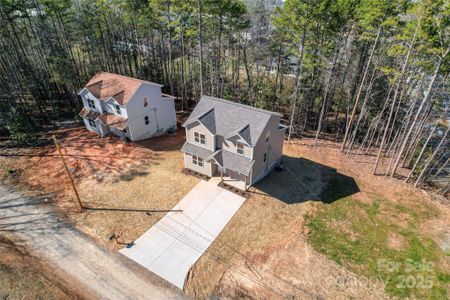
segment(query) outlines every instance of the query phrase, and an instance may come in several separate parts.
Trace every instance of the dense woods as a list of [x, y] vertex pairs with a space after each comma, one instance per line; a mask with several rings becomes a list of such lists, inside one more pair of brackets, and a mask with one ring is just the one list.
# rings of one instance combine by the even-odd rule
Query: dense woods
[[250, 0], [245, 2], [237, 0], [0, 0], [0, 108], [2, 126], [17, 143], [33, 142], [33, 133], [60, 124], [63, 120], [76, 119], [81, 103], [77, 98], [77, 93], [87, 80], [98, 71], [108, 71], [165, 84], [165, 92], [178, 97], [178, 109], [186, 111], [193, 107], [201, 94], [219, 97], [283, 113], [289, 129], [287, 139], [306, 136], [340, 142], [343, 153], [357, 157], [361, 155], [374, 155], [373, 173], [399, 177], [399, 167], [407, 167], [411, 170], [403, 179], [415, 185], [432, 184], [445, 194], [449, 191], [450, 155], [449, 119], [450, 91], [450, 2], [446, 0], [332, 0]]

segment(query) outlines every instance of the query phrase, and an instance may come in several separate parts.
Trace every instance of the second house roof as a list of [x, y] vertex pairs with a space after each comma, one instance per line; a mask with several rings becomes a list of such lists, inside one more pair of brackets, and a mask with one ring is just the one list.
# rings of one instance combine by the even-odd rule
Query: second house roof
[[138, 89], [143, 83], [157, 86], [161, 87], [162, 85], [138, 79], [134, 78], [111, 73], [105, 72], [99, 72], [90, 79], [86, 85], [85, 88], [98, 99], [102, 100], [106, 100], [112, 97], [120, 104], [123, 105], [127, 104], [128, 102]]

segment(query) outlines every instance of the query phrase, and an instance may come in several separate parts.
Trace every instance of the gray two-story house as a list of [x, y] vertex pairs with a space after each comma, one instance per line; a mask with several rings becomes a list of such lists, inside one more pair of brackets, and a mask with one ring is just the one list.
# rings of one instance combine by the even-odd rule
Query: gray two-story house
[[245, 189], [267, 175], [281, 160], [284, 137], [286, 126], [280, 124], [280, 114], [225, 100], [211, 97], [203, 96], [191, 114], [183, 125], [186, 130], [186, 142], [182, 148], [186, 168], [211, 177], [218, 176], [227, 177], [244, 182]]

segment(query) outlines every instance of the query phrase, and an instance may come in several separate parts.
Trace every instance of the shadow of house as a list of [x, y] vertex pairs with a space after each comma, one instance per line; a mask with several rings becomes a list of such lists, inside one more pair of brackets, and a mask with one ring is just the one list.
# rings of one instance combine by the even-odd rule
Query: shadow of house
[[162, 135], [163, 136], [154, 137], [139, 141], [133, 143], [139, 146], [156, 152], [161, 151], [171, 151], [180, 150], [185, 141], [185, 134], [184, 130], [180, 130], [179, 128], [175, 133]]
[[307, 201], [320, 201], [324, 203], [331, 203], [342, 198], [352, 195], [360, 191], [357, 184], [353, 178], [337, 172], [337, 170], [328, 166], [303, 158], [299, 158], [287, 156], [282, 156], [284, 167], [283, 171], [273, 171], [265, 178], [256, 184], [250, 189], [250, 193], [262, 193], [278, 199], [283, 202], [289, 204], [301, 203]]

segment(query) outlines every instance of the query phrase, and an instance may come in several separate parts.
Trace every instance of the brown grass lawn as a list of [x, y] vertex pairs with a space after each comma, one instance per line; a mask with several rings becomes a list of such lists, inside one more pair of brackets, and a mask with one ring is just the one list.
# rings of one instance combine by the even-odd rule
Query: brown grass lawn
[[[395, 179], [370, 175], [372, 156], [362, 156], [356, 161], [341, 154], [338, 145], [331, 142], [322, 142], [314, 148], [310, 139], [285, 145], [283, 160], [286, 168], [281, 172], [274, 172], [250, 189], [250, 196], [216, 240], [190, 271], [185, 288], [187, 294], [193, 298], [205, 299], [214, 294], [236, 298], [242, 297], [257, 298], [360, 298], [379, 299], [394, 295], [402, 296], [417, 295], [443, 295], [447, 292], [445, 272], [450, 265], [447, 247], [450, 243], [449, 207], [431, 200], [428, 195]], [[108, 239], [113, 234], [119, 234], [119, 242], [131, 242], [145, 232], [182, 198], [199, 180], [181, 172], [183, 167], [182, 154], [179, 150], [184, 141], [184, 133], [181, 129], [177, 134], [148, 140], [141, 143], [124, 144], [118, 140], [101, 139], [81, 128], [57, 131], [84, 204], [90, 208], [80, 215], [74, 211], [73, 195], [60, 161], [52, 145], [31, 149], [14, 149], [6, 151], [0, 158], [0, 164], [4, 170], [14, 170], [3, 174], [4, 179], [16, 184], [25, 183], [37, 192], [50, 192], [56, 195], [60, 207], [76, 225], [101, 243], [117, 249], [124, 247]], [[373, 268], [368, 267], [378, 258], [400, 259], [407, 258], [410, 254], [432, 259], [436, 266], [436, 281], [437, 289], [429, 294], [409, 290], [403, 293], [381, 284], [344, 286], [337, 284], [337, 279], [373, 276]], [[361, 249], [358, 241], [367, 243], [380, 252], [366, 251], [359, 261], [352, 259]], [[414, 235], [427, 247], [410, 249], [409, 245]], [[365, 224], [375, 235], [369, 240], [363, 240]], [[321, 240], [322, 236], [336, 236], [340, 239]], [[434, 256], [424, 256], [423, 249], [434, 252]]]
[[[163, 147], [159, 148], [155, 146], [152, 150], [148, 150], [152, 157], [135, 165], [126, 166], [122, 173], [117, 176], [101, 175], [101, 182], [94, 176], [79, 183], [80, 195], [85, 205], [96, 210], [88, 210], [82, 214], [72, 214], [71, 216], [75, 223], [92, 236], [106, 242], [113, 233], [120, 235], [119, 242], [128, 242], [133, 241], [159, 220], [169, 210], [173, 207], [199, 182], [197, 178], [183, 174], [183, 156], [179, 150], [182, 140], [180, 133], [177, 135], [150, 140], [146, 142], [162, 145], [176, 139], [176, 147], [168, 148]], [[123, 247], [111, 241], [111, 246], [117, 249]], [[141, 210], [150, 211], [149, 215]]]

